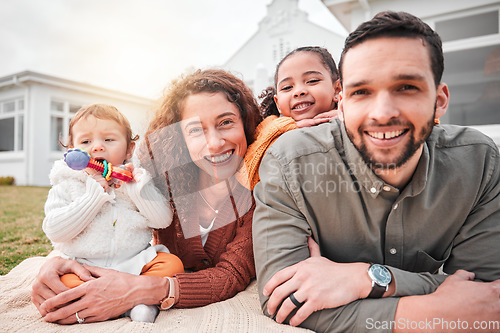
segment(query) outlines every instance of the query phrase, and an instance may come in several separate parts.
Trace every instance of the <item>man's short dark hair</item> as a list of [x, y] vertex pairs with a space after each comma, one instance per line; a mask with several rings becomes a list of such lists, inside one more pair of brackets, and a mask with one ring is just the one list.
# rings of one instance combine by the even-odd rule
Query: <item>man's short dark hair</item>
[[444, 58], [442, 48], [442, 42], [440, 36], [431, 28], [427, 24], [417, 17], [405, 12], [384, 11], [377, 14], [369, 21], [362, 23], [356, 30], [349, 34], [345, 42], [339, 65], [340, 81], [342, 85], [343, 79], [343, 60], [349, 49], [367, 40], [382, 37], [420, 37], [428, 47], [432, 70], [436, 87], [440, 84], [444, 68]]

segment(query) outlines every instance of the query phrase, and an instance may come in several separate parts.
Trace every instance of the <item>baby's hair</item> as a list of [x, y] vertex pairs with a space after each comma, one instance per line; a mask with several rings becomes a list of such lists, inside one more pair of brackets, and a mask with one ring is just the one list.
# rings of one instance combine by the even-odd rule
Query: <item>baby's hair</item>
[[317, 54], [325, 68], [329, 70], [333, 84], [338, 78], [338, 72], [336, 64], [331, 54], [327, 49], [317, 46], [306, 46], [304, 47], [300, 47], [295, 49], [286, 55], [278, 64], [275, 71], [274, 80], [274, 86], [270, 86], [263, 90], [258, 97], [262, 100], [260, 104], [261, 113], [264, 118], [271, 115], [275, 115], [279, 116], [280, 114], [274, 100], [276, 93], [278, 74], [279, 69], [284, 61], [294, 54], [300, 52], [309, 52]]
[[74, 146], [72, 129], [76, 122], [91, 115], [99, 119], [111, 120], [115, 121], [126, 129], [127, 149], [131, 143], [139, 139], [139, 135], [132, 136], [132, 130], [129, 122], [127, 118], [115, 107], [111, 105], [103, 104], [90, 104], [92, 105], [85, 106], [79, 109], [75, 115], [72, 118], [69, 124], [68, 139], [68, 143], [65, 145], [61, 143], [66, 148]]

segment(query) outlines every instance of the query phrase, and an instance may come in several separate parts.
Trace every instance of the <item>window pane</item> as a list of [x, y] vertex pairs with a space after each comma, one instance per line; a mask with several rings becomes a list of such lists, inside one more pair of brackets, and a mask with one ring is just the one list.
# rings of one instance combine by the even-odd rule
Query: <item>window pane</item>
[[5, 113], [14, 112], [16, 108], [15, 107], [15, 101], [8, 101], [3, 103], [3, 112]]
[[64, 149], [59, 142], [59, 139], [63, 137], [63, 118], [61, 117], [51, 117], [50, 143], [51, 150], [54, 151], [63, 151]]
[[445, 73], [442, 81], [447, 83], [450, 89], [450, 104], [447, 112], [442, 119], [446, 122], [461, 125], [473, 125], [500, 124], [500, 47], [496, 46], [485, 47], [446, 53], [445, 56]]
[[68, 111], [72, 114], [74, 114], [82, 107], [74, 105], [70, 105], [70, 110]]
[[0, 151], [13, 151], [14, 149], [14, 118], [8, 118], [6, 119], [1, 119], [0, 122]]
[[467, 16], [454, 19], [436, 22], [436, 30], [444, 42], [449, 41], [492, 34], [497, 34], [499, 31], [499, 18], [498, 11], [491, 12]]
[[56, 111], [64, 111], [64, 104], [63, 102], [51, 101], [51, 110]]
[[24, 110], [24, 101], [25, 100], [22, 99], [18, 100], [18, 110]]
[[24, 127], [24, 117], [23, 115], [19, 115], [18, 118], [18, 133], [17, 131], [18, 139], [18, 145], [17, 149], [18, 151], [22, 151], [24, 149], [23, 145]]

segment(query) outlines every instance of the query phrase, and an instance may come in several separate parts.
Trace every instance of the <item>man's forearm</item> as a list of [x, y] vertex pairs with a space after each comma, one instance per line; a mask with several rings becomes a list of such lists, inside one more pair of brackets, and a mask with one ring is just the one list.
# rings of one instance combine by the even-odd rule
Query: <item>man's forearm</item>
[[[434, 293], [428, 295], [401, 297], [398, 305], [393, 324], [393, 332], [454, 332], [459, 328], [470, 332], [479, 330], [483, 332], [500, 332], [500, 280], [489, 283], [471, 281], [475, 274], [464, 271], [460, 271], [448, 277]], [[492, 324], [486, 329], [475, 324], [479, 322]]]

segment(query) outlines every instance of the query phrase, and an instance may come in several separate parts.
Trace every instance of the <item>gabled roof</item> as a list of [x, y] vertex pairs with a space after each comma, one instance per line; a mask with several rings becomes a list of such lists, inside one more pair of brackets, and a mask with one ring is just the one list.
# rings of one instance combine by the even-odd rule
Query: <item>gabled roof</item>
[[[233, 54], [224, 64], [225, 67], [246, 48], [249, 43], [261, 33], [265, 31], [263, 27], [263, 22], [267, 19], [272, 18], [269, 12], [269, 6], [274, 5], [276, 0], [275, 0], [270, 4], [268, 6], [268, 12], [264, 18], [259, 22], [259, 27], [255, 33], [251, 37], [247, 39], [245, 43], [240, 47]], [[307, 17], [308, 15], [302, 9], [294, 8], [299, 11], [305, 15], [305, 22], [316, 29], [322, 30], [331, 34], [337, 36], [343, 40], [346, 37], [336, 32], [326, 28], [311, 21]], [[286, 8], [289, 10], [292, 8]], [[296, 8], [296, 3], [295, 6]]]

